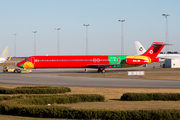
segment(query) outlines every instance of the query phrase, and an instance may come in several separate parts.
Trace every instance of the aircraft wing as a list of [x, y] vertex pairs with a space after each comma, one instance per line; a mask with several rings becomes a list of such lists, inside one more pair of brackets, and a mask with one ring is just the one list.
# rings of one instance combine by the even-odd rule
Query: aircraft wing
[[91, 65], [87, 65], [87, 67], [94, 68], [107, 68], [117, 66], [121, 66], [126, 64], [101, 64], [93, 65], [95, 64]]

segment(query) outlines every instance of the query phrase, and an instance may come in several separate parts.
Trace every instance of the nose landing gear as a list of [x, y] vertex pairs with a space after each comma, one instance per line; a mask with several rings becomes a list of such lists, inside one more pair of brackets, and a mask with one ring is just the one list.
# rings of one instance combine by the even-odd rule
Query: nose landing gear
[[105, 73], [105, 69], [103, 68], [99, 68], [97, 72], [99, 73], [102, 72], [100, 73]]

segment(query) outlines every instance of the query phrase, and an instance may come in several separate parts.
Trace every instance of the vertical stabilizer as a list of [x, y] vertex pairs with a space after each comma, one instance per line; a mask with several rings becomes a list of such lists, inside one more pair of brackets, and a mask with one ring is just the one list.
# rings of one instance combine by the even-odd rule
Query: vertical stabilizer
[[8, 56], [8, 46], [7, 46], [1, 55], [0, 58], [7, 58]]
[[140, 55], [146, 52], [145, 48], [143, 47], [139, 41], [135, 41], [135, 44], [137, 55]]
[[143, 54], [141, 55], [144, 56], [149, 56], [151, 58], [156, 58], [157, 56], [163, 48], [165, 45], [165, 43], [161, 42], [153, 42], [152, 46]]

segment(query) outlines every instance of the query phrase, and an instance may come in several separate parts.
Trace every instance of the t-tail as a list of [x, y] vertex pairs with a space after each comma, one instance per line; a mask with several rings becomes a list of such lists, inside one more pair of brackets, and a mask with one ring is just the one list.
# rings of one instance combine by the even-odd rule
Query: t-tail
[[158, 62], [159, 61], [159, 57], [158, 59], [157, 56], [163, 48], [165, 45], [163, 42], [153, 42], [152, 46], [144, 53], [140, 55], [130, 55], [126, 57], [126, 64], [133, 65], [141, 65], [150, 63], [154, 62]]
[[151, 58], [156, 58], [157, 56], [161, 51], [166, 44], [163, 42], [153, 42], [152, 46], [143, 54], [141, 55], [143, 56], [147, 56]]

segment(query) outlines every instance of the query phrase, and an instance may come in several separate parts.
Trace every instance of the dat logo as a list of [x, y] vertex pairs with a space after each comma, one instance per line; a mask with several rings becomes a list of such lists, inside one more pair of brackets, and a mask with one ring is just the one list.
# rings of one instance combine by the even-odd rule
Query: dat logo
[[101, 59], [97, 58], [98, 59], [94, 58], [93, 61], [95, 64], [96, 62], [99, 63], [101, 61], [99, 60]]
[[140, 60], [133, 60], [133, 62], [140, 62]]
[[149, 53], [152, 54], [153, 54], [153, 50], [150, 50]]

